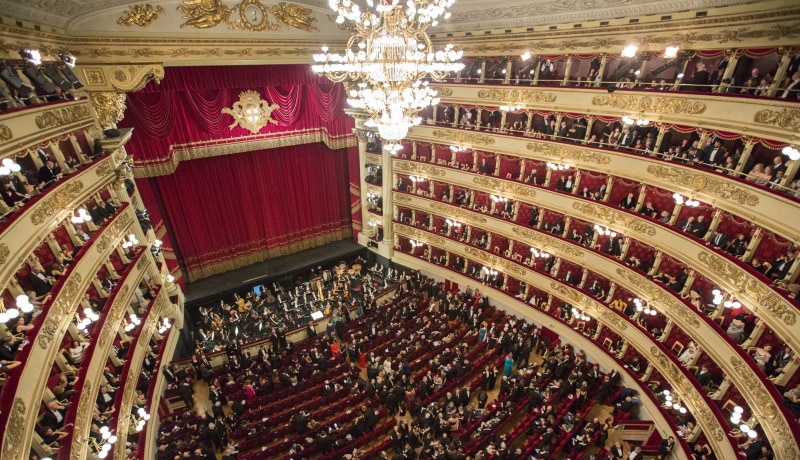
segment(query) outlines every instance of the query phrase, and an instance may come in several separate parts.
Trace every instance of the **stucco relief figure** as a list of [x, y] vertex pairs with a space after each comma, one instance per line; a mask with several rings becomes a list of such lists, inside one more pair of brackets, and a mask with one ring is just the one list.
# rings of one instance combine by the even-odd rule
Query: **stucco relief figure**
[[189, 26], [199, 28], [211, 28], [216, 26], [222, 22], [227, 20], [232, 10], [227, 8], [220, 0], [184, 0], [184, 5], [178, 5], [177, 10], [184, 15], [185, 23], [181, 24], [181, 28]]
[[270, 11], [275, 15], [277, 20], [282, 24], [310, 32], [318, 29], [312, 24], [318, 19], [310, 17], [312, 10], [295, 4], [288, 4], [281, 2], [277, 5], [272, 7]]

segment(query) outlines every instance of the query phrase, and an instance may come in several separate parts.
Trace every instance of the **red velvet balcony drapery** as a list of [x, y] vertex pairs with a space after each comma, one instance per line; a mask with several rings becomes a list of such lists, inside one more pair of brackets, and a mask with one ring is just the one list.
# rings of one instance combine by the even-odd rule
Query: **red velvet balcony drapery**
[[151, 187], [153, 201], [157, 201], [166, 220], [176, 253], [191, 281], [264, 260], [335, 241], [351, 236], [350, 186], [347, 149], [332, 151], [323, 144], [317, 143], [181, 162], [174, 174], [137, 180], [138, 184]]
[[[136, 134], [125, 147], [134, 155], [134, 166], [145, 169], [147, 176], [172, 173], [178, 161], [258, 149], [242, 147], [243, 143], [291, 135], [316, 136], [318, 138], [295, 143], [317, 142], [323, 139], [329, 144], [349, 140], [354, 144], [353, 120], [343, 113], [346, 102], [343, 86], [314, 75], [308, 65], [173, 67], [166, 69], [164, 79], [158, 84], [150, 82], [142, 90], [128, 95], [125, 117], [118, 125], [122, 128], [133, 127]], [[241, 93], [248, 90], [256, 91], [264, 101], [280, 106], [270, 116], [278, 123], [269, 123], [255, 134], [239, 126], [228, 128], [235, 121], [231, 115], [222, 113], [223, 108], [231, 108]], [[233, 143], [240, 147], [232, 148]]]

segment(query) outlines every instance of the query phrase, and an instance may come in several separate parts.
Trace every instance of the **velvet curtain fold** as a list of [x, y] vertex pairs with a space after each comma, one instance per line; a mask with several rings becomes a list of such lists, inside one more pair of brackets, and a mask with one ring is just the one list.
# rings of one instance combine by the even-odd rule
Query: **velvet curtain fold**
[[331, 151], [321, 143], [244, 153], [233, 156], [209, 158], [182, 163], [174, 174], [148, 179], [154, 200], [161, 202], [169, 221], [175, 249], [191, 281], [260, 261], [342, 239], [350, 235], [351, 217], [347, 150]]

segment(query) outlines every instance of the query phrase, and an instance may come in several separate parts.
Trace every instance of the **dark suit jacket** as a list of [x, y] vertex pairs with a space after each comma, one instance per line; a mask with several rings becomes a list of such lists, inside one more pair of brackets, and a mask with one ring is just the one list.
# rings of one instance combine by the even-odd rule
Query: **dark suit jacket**
[[27, 276], [29, 282], [38, 296], [44, 295], [50, 292], [52, 286], [48, 282], [44, 281], [31, 271]]
[[46, 183], [56, 179], [56, 176], [61, 173], [60, 169], [56, 164], [52, 169], [48, 169], [46, 165], [40, 168], [38, 172], [38, 180], [43, 183]]
[[711, 236], [710, 243], [715, 247], [724, 249], [727, 245], [728, 239], [727, 235], [725, 233], [721, 233], [718, 235], [716, 234]]

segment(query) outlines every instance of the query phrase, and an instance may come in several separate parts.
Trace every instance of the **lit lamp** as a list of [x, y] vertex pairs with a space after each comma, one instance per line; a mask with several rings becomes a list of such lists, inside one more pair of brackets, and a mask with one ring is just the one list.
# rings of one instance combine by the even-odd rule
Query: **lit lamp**
[[8, 158], [4, 158], [0, 166], [0, 175], [6, 176], [11, 174], [17, 172], [21, 171], [21, 167], [15, 162]]
[[783, 154], [788, 156], [791, 161], [797, 161], [800, 157], [800, 151], [796, 148], [788, 145], [781, 150]]
[[460, 71], [465, 66], [458, 62], [463, 53], [455, 51], [453, 45], [447, 45], [443, 50], [435, 51], [426, 30], [437, 25], [440, 16], [446, 19], [451, 15], [444, 10], [453, 4], [455, 0], [409, 0], [404, 5], [398, 0], [366, 0], [365, 11], [351, 0], [330, 0], [330, 6], [338, 15], [336, 19], [337, 24], [352, 22], [354, 31], [343, 54], [330, 53], [328, 47], [322, 46], [322, 53], [313, 55], [316, 64], [311, 67], [315, 73], [323, 74], [331, 81], [345, 83], [349, 104], [368, 113], [369, 119], [364, 125], [377, 129], [380, 137], [387, 141], [384, 147], [395, 153], [397, 143], [407, 135], [409, 127], [421, 124], [420, 110], [438, 103], [438, 93], [429, 87], [426, 77], [441, 82], [449, 73]]
[[76, 210], [77, 214], [76, 216], [74, 213], [70, 220], [73, 224], [78, 224], [92, 221], [91, 217], [88, 213], [85, 208], [80, 208]]

